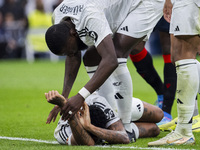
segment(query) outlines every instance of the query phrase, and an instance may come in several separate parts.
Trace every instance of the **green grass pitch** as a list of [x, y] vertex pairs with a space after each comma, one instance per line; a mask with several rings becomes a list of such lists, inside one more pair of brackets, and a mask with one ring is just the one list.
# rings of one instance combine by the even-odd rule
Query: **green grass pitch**
[[[136, 143], [125, 145], [116, 145], [113, 147], [98, 147], [76, 146], [68, 146], [68, 147], [56, 144], [30, 141], [13, 140], [3, 139], [1, 137], [11, 137], [33, 139], [51, 141], [55, 141], [53, 134], [55, 128], [58, 120], [57, 118], [56, 122], [49, 125], [45, 124], [48, 115], [53, 106], [47, 103], [45, 99], [44, 93], [50, 90], [57, 90], [61, 93], [62, 91], [64, 75], [64, 60], [54, 63], [47, 61], [37, 61], [31, 64], [30, 64], [23, 60], [14, 60], [10, 61], [0, 60], [0, 150], [48, 150], [62, 150], [66, 149], [70, 150], [99, 149], [156, 149], [154, 148], [148, 148], [146, 143], [161, 138], [169, 132], [162, 132], [157, 138], [152, 138], [138, 139]], [[133, 92], [134, 96], [152, 104], [154, 103], [157, 97], [155, 92], [137, 73], [135, 68], [129, 59], [128, 63], [128, 67], [131, 73], [133, 82]], [[70, 95], [71, 96], [75, 95], [85, 84], [89, 79], [82, 64], [77, 79]], [[161, 147], [164, 149], [199, 149], [200, 145], [200, 133], [194, 133], [196, 140], [196, 145], [191, 146]], [[163, 81], [163, 61], [162, 57], [158, 56], [153, 58], [155, 67]], [[171, 116], [176, 117], [176, 103], [174, 103]]]

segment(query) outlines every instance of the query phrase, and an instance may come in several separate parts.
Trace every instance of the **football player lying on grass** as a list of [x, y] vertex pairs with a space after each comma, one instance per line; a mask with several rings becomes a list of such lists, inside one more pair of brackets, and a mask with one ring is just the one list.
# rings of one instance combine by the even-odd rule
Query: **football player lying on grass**
[[[131, 134], [126, 132], [120, 119], [117, 114], [108, 103], [104, 97], [100, 96], [95, 92], [87, 98], [81, 110], [77, 113], [69, 120], [63, 120], [62, 117], [60, 119], [53, 135], [60, 144], [75, 145], [93, 145], [100, 144], [106, 141], [110, 144], [127, 144], [131, 142], [135, 142], [137, 138], [148, 137], [154, 137], [158, 135], [160, 131], [155, 123], [159, 122], [162, 118], [163, 114], [162, 110], [155, 106], [146, 103], [139, 100], [140, 99], [133, 98], [133, 103], [132, 120], [134, 120], [131, 124], [133, 132]], [[58, 113], [62, 108], [67, 101], [65, 98], [56, 91], [54, 90], [44, 94], [46, 98], [49, 103], [57, 105], [50, 113], [47, 119], [47, 124], [49, 124], [52, 120], [55, 121]], [[135, 118], [137, 118], [140, 117], [136, 123]], [[138, 113], [137, 112], [138, 107], [140, 107]]]

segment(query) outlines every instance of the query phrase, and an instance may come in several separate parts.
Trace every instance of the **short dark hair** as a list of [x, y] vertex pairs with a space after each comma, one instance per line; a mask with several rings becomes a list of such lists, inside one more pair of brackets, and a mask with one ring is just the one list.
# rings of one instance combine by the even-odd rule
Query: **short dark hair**
[[106, 116], [101, 108], [95, 105], [90, 105], [89, 108], [90, 113], [91, 123], [92, 124], [97, 127], [104, 128], [106, 128], [107, 119]]
[[69, 36], [70, 32], [70, 28], [63, 22], [61, 22], [61, 23], [53, 25], [51, 27], [50, 26], [46, 32], [45, 37], [46, 43], [51, 52], [57, 55], [61, 54], [62, 50], [65, 45], [65, 43], [67, 39]]

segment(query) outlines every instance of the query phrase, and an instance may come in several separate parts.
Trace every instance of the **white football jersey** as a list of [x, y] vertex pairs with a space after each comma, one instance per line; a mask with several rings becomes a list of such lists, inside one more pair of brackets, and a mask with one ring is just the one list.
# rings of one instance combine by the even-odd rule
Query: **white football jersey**
[[70, 17], [72, 22], [75, 24], [75, 27], [80, 38], [86, 45], [91, 46], [93, 45], [98, 46], [98, 45], [106, 36], [115, 32], [116, 32], [120, 25], [124, 20], [129, 13], [130, 12], [135, 9], [140, 2], [142, 0], [64, 0], [54, 11], [53, 16], [54, 24], [58, 24], [59, 23], [66, 18]]
[[[105, 98], [100, 96], [97, 94], [93, 93], [93, 94], [86, 98], [85, 102], [89, 105], [88, 106], [92, 105], [96, 105], [98, 107], [103, 111], [106, 116], [106, 128], [107, 128], [112, 124], [116, 122], [121, 119], [117, 116], [117, 115], [112, 109], [110, 105], [108, 103]], [[64, 144], [71, 145], [71, 137], [72, 133], [71, 129], [67, 120], [65, 121], [60, 118], [60, 119], [56, 128], [54, 132], [54, 136], [60, 144]]]

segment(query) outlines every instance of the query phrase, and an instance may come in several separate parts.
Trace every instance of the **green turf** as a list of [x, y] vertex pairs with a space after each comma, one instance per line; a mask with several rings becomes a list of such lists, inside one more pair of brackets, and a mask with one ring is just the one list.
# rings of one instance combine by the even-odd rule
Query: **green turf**
[[[0, 136], [13, 137], [18, 137], [54, 141], [53, 133], [58, 120], [57, 118], [56, 122], [49, 125], [45, 124], [49, 111], [54, 107], [47, 103], [44, 97], [44, 93], [50, 90], [57, 90], [62, 93], [64, 74], [64, 60], [54, 63], [47, 61], [37, 61], [32, 64], [30, 64], [25, 61], [14, 60], [10, 61], [1, 60], [0, 63]], [[136, 70], [129, 60], [128, 62], [128, 66], [133, 79], [133, 90], [134, 96], [139, 98], [147, 102], [152, 103], [156, 100], [156, 93], [136, 72]], [[23, 150], [27, 149], [31, 150], [35, 149], [39, 150], [64, 149], [72, 149], [72, 147], [34, 142], [18, 141], [13, 141], [2, 139], [0, 139], [0, 150], [13, 149], [18, 150]], [[89, 79], [83, 66], [81, 66], [79, 75], [72, 90], [71, 96], [75, 95]], [[168, 133], [163, 131], [158, 137], [154, 138], [138, 139], [136, 143], [125, 145], [119, 145], [124, 147], [130, 146], [147, 148], [147, 143], [162, 137]], [[163, 59], [160, 57], [154, 57], [154, 65], [163, 80]], [[179, 146], [175, 148], [190, 149], [197, 149], [200, 145], [200, 135], [195, 132], [196, 142], [196, 146]], [[97, 149], [105, 149], [100, 147], [95, 147], [74, 146], [72, 150]], [[176, 118], [176, 104], [174, 104], [172, 111], [172, 116]], [[113, 150], [117, 148], [109, 148]]]

